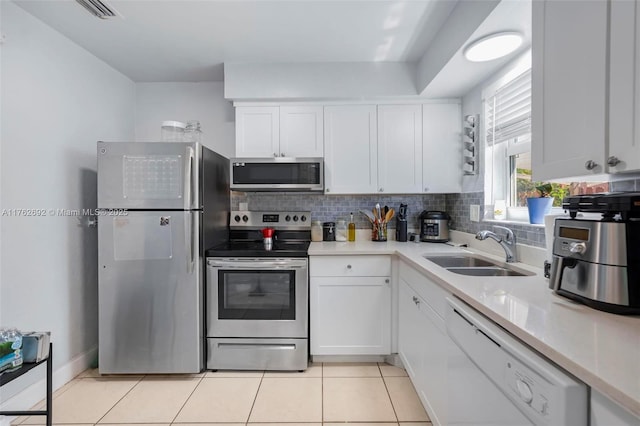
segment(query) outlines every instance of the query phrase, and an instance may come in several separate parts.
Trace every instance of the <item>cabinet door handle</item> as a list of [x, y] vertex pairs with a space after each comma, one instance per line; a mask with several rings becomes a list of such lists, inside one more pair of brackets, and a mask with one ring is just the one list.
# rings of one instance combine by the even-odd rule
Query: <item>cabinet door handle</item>
[[278, 157], [278, 154], [277, 153], [273, 153], [273, 154], [274, 157]]
[[591, 160], [589, 160], [585, 162], [585, 167], [587, 170], [591, 170], [595, 169], [598, 165], [595, 161]]
[[285, 157], [285, 153], [281, 153], [280, 156], [281, 157]]
[[352, 269], [352, 265], [348, 264], [350, 265], [347, 265], [347, 269]]
[[384, 192], [384, 188], [380, 188], [379, 191], [380, 192]]
[[424, 190], [426, 192], [430, 191], [429, 190], [429, 187], [425, 187]]
[[614, 167], [618, 165], [621, 161], [615, 156], [611, 156], [608, 158], [608, 162], [607, 162], [609, 166]]
[[330, 192], [330, 190], [331, 189], [327, 188], [326, 187], [325, 192]]
[[385, 279], [385, 283], [388, 284], [389, 284], [390, 280], [389, 279]]

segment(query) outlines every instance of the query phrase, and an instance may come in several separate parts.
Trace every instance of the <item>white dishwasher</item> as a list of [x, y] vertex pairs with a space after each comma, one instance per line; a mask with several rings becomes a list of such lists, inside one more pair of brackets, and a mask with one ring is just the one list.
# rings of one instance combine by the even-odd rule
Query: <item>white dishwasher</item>
[[451, 351], [448, 366], [448, 425], [502, 425], [506, 426], [533, 425], [584, 426], [588, 424], [588, 391], [586, 385], [560, 369], [518, 341], [504, 330], [458, 299], [447, 298], [448, 306], [445, 316], [447, 332], [458, 348]]

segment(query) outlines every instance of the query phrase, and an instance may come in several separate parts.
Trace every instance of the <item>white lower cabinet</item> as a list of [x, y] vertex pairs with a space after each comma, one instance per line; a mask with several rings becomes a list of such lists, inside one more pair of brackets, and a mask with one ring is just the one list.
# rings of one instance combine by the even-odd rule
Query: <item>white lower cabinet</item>
[[390, 256], [374, 256], [310, 256], [310, 355], [389, 355], [391, 347], [391, 265]]
[[447, 425], [446, 417], [447, 409], [447, 365], [449, 345], [454, 344], [447, 335], [443, 318], [435, 311], [431, 300], [427, 301], [420, 296], [426, 292], [438, 296], [442, 295], [442, 301], [436, 301], [447, 303], [444, 299], [444, 292], [434, 283], [405, 264], [400, 263], [399, 298], [398, 349], [400, 357], [425, 408], [434, 425]]
[[590, 409], [590, 426], [617, 426], [640, 425], [640, 418], [635, 416], [601, 393], [591, 388]]

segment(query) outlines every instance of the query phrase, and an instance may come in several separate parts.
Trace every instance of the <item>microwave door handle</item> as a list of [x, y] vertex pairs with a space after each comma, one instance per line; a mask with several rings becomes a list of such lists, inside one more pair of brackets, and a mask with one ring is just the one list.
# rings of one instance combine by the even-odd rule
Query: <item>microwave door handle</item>
[[194, 149], [189, 145], [186, 149], [185, 165], [185, 169], [184, 194], [184, 201], [185, 209], [189, 209], [194, 208], [192, 199], [194, 188], [194, 171], [193, 167], [194, 159]]

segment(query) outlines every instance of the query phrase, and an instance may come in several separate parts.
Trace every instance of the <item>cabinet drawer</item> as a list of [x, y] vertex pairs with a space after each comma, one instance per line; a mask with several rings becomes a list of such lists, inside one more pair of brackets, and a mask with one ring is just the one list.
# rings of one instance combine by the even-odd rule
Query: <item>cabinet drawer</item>
[[402, 262], [399, 269], [399, 277], [403, 280], [443, 319], [447, 307], [446, 298], [450, 294], [445, 290], [443, 289], [437, 284], [407, 264]]
[[310, 276], [337, 276], [341, 277], [356, 276], [390, 276], [391, 270], [391, 263], [390, 256], [384, 255], [369, 255], [365, 256], [310, 256]]

